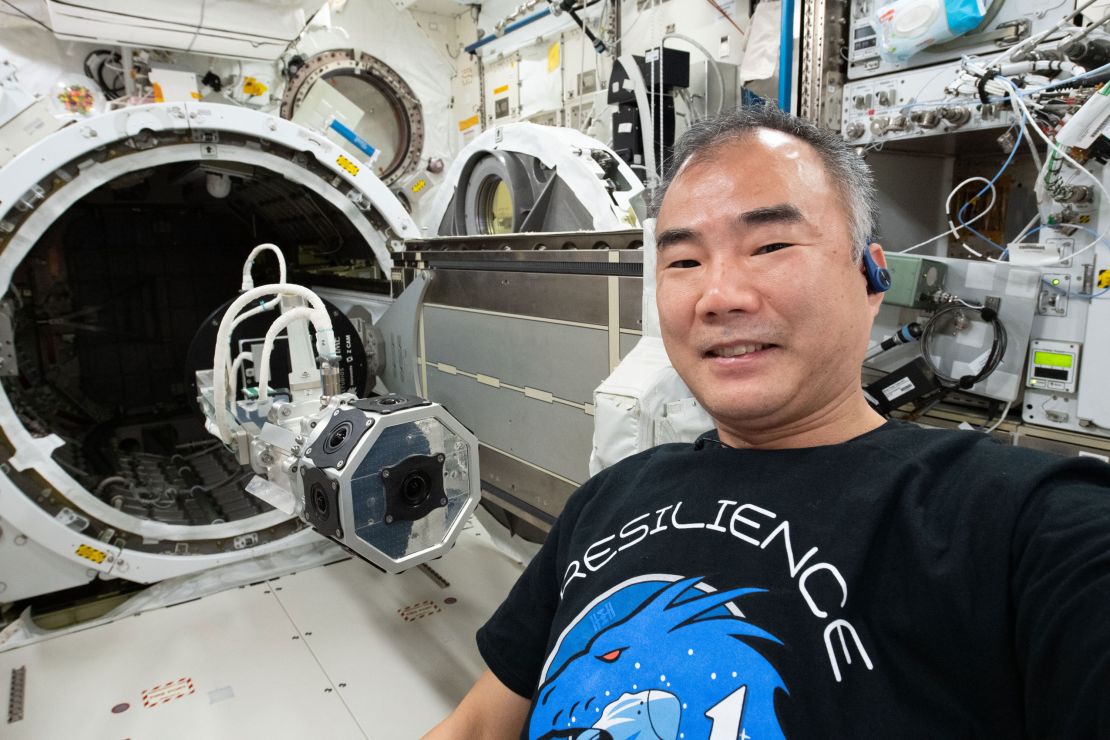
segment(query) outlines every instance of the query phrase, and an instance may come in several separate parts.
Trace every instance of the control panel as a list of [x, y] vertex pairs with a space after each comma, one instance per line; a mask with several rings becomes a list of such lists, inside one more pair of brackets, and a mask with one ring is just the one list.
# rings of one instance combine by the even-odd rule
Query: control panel
[[1031, 388], [1046, 389], [1063, 393], [1074, 393], [1079, 365], [1079, 353], [1081, 345], [1076, 342], [1064, 342], [1042, 339], [1034, 339], [1031, 343], [1030, 355], [1026, 385]]
[[853, 144], [866, 145], [885, 141], [938, 135], [956, 131], [1009, 127], [1014, 120], [1013, 108], [1003, 103], [981, 103], [978, 98], [969, 96], [952, 97], [944, 89], [956, 79], [959, 61], [947, 65], [898, 73], [849, 82], [844, 86], [842, 102], [842, 136]]

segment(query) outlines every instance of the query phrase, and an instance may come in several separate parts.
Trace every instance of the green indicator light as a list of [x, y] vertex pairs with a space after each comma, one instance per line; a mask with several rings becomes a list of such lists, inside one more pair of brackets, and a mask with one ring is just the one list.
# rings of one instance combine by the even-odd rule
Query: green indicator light
[[1073, 367], [1074, 356], [1072, 354], [1037, 351], [1034, 354], [1034, 364], [1044, 366], [1067, 368]]
[[1037, 384], [1037, 380], [1036, 379], [1032, 379], [1029, 381], [1030, 385], [1035, 385]]
[[1052, 284], [1055, 286], [1057, 286], [1059, 285], [1061, 281], [1057, 278], [1052, 280]]

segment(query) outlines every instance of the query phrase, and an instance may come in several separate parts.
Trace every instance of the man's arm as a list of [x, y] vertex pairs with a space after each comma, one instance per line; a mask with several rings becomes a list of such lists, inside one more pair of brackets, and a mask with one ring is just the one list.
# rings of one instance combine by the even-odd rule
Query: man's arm
[[512, 740], [519, 739], [531, 702], [506, 687], [488, 668], [483, 673], [455, 710], [443, 721], [424, 736], [423, 740], [453, 740], [463, 738], [467, 740]]

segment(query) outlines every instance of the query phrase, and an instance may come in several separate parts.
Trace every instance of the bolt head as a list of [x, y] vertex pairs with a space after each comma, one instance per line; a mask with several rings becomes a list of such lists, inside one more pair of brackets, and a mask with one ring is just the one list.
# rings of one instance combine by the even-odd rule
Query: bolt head
[[344, 467], [345, 461], [343, 460], [339, 460], [336, 465], [337, 468], [340, 469]]
[[386, 478], [390, 477], [390, 471], [386, 470], [382, 470], [382, 478]]
[[386, 515], [385, 520], [386, 523], [392, 523], [394, 519], [392, 515]]

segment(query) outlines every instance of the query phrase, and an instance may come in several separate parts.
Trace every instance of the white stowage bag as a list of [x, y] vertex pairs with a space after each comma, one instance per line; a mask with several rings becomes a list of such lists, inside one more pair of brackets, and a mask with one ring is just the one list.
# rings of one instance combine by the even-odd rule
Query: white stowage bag
[[624, 458], [657, 445], [672, 442], [689, 442], [714, 426], [712, 419], [698, 403], [670, 363], [660, 338], [655, 336], [644, 336], [613, 372], [594, 392], [595, 424], [590, 470], [593, 475]]

